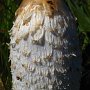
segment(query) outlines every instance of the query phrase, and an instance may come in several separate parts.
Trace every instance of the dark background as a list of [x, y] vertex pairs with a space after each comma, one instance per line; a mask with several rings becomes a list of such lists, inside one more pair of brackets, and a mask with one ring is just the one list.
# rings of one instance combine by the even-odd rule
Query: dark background
[[[9, 52], [9, 48], [8, 43], [9, 45], [10, 39], [9, 32], [13, 24], [13, 22], [15, 18], [15, 12], [18, 7], [20, 4], [22, 0], [0, 0], [0, 90], [11, 90], [12, 83], [10, 82], [12, 81], [10, 69]], [[80, 46], [82, 53], [83, 62], [82, 63], [83, 70], [82, 71], [82, 77], [80, 82], [81, 84], [80, 90], [90, 90], [90, 0], [65, 0], [66, 3], [69, 7], [74, 16], [77, 18], [77, 30], [80, 41]]]

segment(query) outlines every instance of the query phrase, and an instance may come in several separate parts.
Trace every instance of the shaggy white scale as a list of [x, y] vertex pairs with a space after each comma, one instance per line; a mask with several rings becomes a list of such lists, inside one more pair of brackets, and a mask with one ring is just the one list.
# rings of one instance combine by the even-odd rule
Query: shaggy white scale
[[[12, 76], [12, 81], [13, 85], [12, 86], [12, 90], [79, 90], [80, 85], [81, 67], [81, 56], [79, 48], [78, 38], [77, 35], [75, 22], [73, 17], [66, 5], [65, 6], [64, 2], [60, 3], [61, 6], [62, 3], [62, 8], [60, 5], [60, 8], [58, 4], [57, 10], [56, 8], [52, 13], [48, 10], [50, 9], [45, 8], [45, 5], [41, 3], [37, 3], [41, 1], [41, 0], [31, 0], [32, 1], [27, 0], [32, 4], [25, 4], [27, 5], [22, 8], [22, 10], [17, 17], [11, 30], [11, 34], [10, 51], [11, 68]], [[45, 0], [48, 2], [47, 6], [49, 4], [53, 4], [53, 0]], [[44, 0], [42, 0], [45, 4]], [[59, 0], [55, 0], [58, 1], [59, 3]]]

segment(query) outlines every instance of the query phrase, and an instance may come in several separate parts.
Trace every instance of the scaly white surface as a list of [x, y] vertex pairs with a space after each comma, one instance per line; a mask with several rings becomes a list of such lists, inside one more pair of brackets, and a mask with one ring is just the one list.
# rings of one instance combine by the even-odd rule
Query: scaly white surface
[[79, 48], [79, 45], [75, 27], [74, 20], [70, 13], [65, 12], [66, 14], [66, 16], [61, 15], [59, 12], [57, 12], [52, 16], [54, 17], [50, 17], [47, 15], [45, 15], [44, 11], [38, 10], [36, 11], [32, 10], [34, 11], [28, 13], [28, 10], [23, 16], [23, 12], [20, 16], [18, 16], [11, 30], [10, 55], [11, 65], [12, 79], [13, 87], [12, 85], [12, 90], [79, 90], [80, 83], [80, 79], [81, 59]]

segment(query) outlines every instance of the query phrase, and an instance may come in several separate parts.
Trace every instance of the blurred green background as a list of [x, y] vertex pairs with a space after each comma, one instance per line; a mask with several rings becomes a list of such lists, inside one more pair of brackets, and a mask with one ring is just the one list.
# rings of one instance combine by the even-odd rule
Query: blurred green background
[[[13, 24], [16, 9], [17, 9], [20, 4], [22, 0], [0, 0], [0, 90], [11, 90], [12, 83], [11, 82], [12, 78], [11, 77], [10, 67], [9, 54], [9, 49], [8, 44], [10, 40], [9, 31], [11, 28]], [[80, 90], [90, 90], [90, 0], [65, 0], [66, 3], [69, 7], [74, 16], [77, 18], [77, 24], [78, 28], [77, 29], [80, 41], [80, 46], [82, 51], [83, 63], [82, 62], [83, 70], [81, 82], [81, 86]]]

